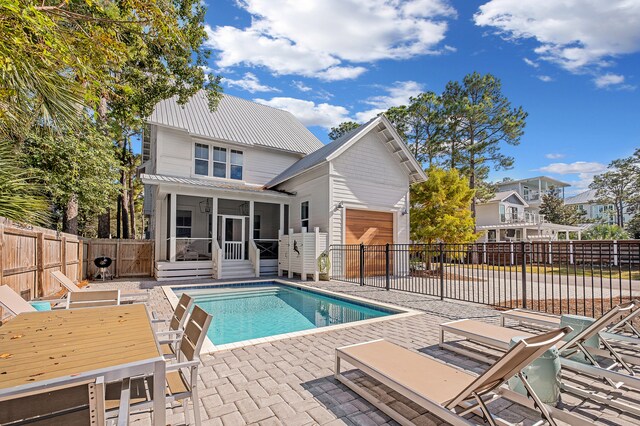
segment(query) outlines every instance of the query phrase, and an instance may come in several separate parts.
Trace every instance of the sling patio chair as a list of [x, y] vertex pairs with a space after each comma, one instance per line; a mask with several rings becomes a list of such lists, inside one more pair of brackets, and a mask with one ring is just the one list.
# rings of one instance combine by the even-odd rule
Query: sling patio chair
[[[635, 306], [634, 301], [615, 307], [581, 331], [569, 336], [557, 344], [561, 366], [575, 372], [603, 380], [615, 389], [625, 386], [640, 391], [640, 379], [631, 366], [640, 366], [640, 357], [618, 352], [608, 341], [603, 332], [620, 315], [627, 315]], [[440, 324], [440, 347], [484, 362], [491, 362], [492, 358], [476, 350], [472, 350], [445, 342], [445, 333], [456, 335], [474, 343], [500, 351], [507, 351], [513, 338], [518, 337], [531, 338], [534, 334], [520, 330], [498, 326], [474, 320], [464, 319]], [[593, 390], [581, 389], [562, 380], [561, 387], [566, 391], [621, 409], [640, 415], [640, 407], [616, 400], [610, 397], [601, 395]], [[604, 349], [589, 346], [587, 341], [597, 335]], [[582, 356], [582, 361], [575, 360], [576, 356]]]
[[[85, 378], [76, 380], [68, 380], [64, 385], [54, 386], [40, 392], [23, 395], [19, 394], [0, 400], [0, 425], [26, 425], [43, 426], [48, 425], [83, 426], [87, 425], [104, 426], [106, 417], [105, 406], [105, 386], [103, 376], [89, 380]], [[119, 403], [124, 407], [118, 407], [118, 412], [125, 412], [124, 408], [129, 404], [128, 397], [128, 389], [124, 388], [120, 391]], [[129, 425], [129, 417], [118, 417], [117, 426]]]
[[0, 303], [11, 315], [16, 316], [22, 313], [29, 312], [35, 312], [36, 309], [11, 288], [7, 285], [0, 285]]
[[120, 304], [120, 290], [86, 290], [88, 291], [73, 292], [69, 292], [66, 300], [68, 309], [84, 308], [106, 306], [116, 306]]
[[194, 301], [192, 297], [183, 292], [170, 319], [162, 319], [156, 318], [156, 313], [153, 312], [152, 324], [168, 323], [168, 330], [164, 330], [156, 331], [164, 356], [175, 356], [177, 351], [177, 347], [182, 337], [184, 330], [184, 326]]
[[[201, 425], [200, 402], [197, 385], [198, 377], [198, 370], [200, 363], [200, 351], [213, 317], [196, 305], [188, 319], [180, 342], [174, 363], [167, 363], [166, 370], [166, 397], [168, 403], [181, 401], [184, 408], [186, 425], [190, 423], [187, 402], [188, 398], [192, 400], [196, 426]], [[142, 378], [133, 378], [128, 386], [123, 386], [131, 390], [129, 396], [130, 402], [129, 411], [148, 410], [151, 406], [153, 383], [154, 377], [146, 377]], [[116, 413], [116, 407], [122, 407], [118, 399], [123, 384], [119, 382], [107, 384], [106, 392], [107, 419]], [[119, 417], [125, 414], [120, 412]]]
[[[586, 425], [591, 423], [574, 414], [545, 405], [536, 394], [521, 371], [548, 349], [573, 330], [569, 326], [521, 340], [480, 376], [476, 376], [426, 356], [383, 340], [377, 340], [336, 348], [335, 378], [402, 425], [413, 425], [411, 421], [341, 372], [341, 361], [346, 362], [452, 425], [465, 425], [476, 424], [464, 417], [472, 413], [480, 415], [491, 425], [507, 423], [492, 414], [487, 404], [499, 398], [503, 398], [538, 411], [542, 418], [552, 425], [558, 420], [574, 425]], [[518, 376], [527, 391], [528, 397], [514, 392], [502, 385], [513, 376]]]
[[[89, 290], [80, 288], [70, 279], [64, 274], [60, 271], [54, 271], [50, 273], [54, 279], [69, 292], [76, 292], [89, 291]], [[148, 301], [149, 297], [148, 292], [127, 292], [121, 294], [121, 302], [137, 302], [139, 303]]]
[[[610, 340], [631, 343], [640, 345], [640, 332], [637, 328], [633, 326], [633, 320], [637, 318], [640, 313], [640, 300], [633, 300], [634, 308], [625, 316], [621, 318], [618, 322], [607, 328], [607, 330], [602, 332], [603, 336]], [[561, 316], [552, 314], [532, 311], [525, 309], [518, 308], [505, 311], [500, 313], [502, 326], [506, 326], [506, 320], [512, 320], [524, 325], [536, 327], [539, 326], [543, 327], [556, 328], [561, 326]], [[621, 330], [629, 332], [634, 336], [620, 334]]]

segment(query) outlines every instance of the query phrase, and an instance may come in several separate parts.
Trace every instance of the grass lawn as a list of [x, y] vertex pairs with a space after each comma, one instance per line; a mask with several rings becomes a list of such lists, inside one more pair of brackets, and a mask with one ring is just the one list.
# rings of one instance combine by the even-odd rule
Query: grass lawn
[[[584, 275], [590, 277], [600, 277], [616, 279], [622, 278], [624, 280], [640, 280], [640, 270], [636, 268], [629, 270], [628, 266], [621, 266], [620, 269], [613, 265], [609, 270], [609, 266], [603, 266], [601, 271], [597, 265], [585, 267], [580, 265], [566, 265], [558, 266], [554, 265], [542, 266], [534, 265], [536, 266], [527, 266], [526, 270], [528, 274], [550, 274], [566, 276], [575, 274], [579, 276]], [[519, 266], [508, 266], [486, 265], [482, 264], [476, 265], [464, 264], [466, 265], [454, 264], [448, 264], [444, 267], [456, 268], [460, 268], [458, 267], [501, 271], [505, 270], [508, 272], [521, 272], [522, 268]]]

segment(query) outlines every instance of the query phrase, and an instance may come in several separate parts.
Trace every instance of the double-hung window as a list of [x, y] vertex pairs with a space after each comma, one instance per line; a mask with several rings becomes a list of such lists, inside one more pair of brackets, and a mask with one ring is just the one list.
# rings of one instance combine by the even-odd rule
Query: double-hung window
[[192, 220], [191, 211], [187, 210], [176, 210], [176, 238], [191, 238], [191, 232]]
[[194, 160], [195, 158], [194, 171], [195, 175], [209, 176], [239, 180], [243, 180], [243, 151], [208, 145], [199, 143], [195, 143]]
[[195, 146], [195, 174], [200, 175], [205, 175], [205, 176], [209, 174], [209, 146], [207, 145], [196, 143]]
[[305, 201], [301, 203], [300, 208], [301, 226], [302, 228], [306, 228], [307, 232], [309, 229], [309, 222], [310, 224], [309, 217], [309, 201]]
[[227, 166], [227, 152], [226, 148], [214, 147], [213, 150], [213, 177], [227, 178], [226, 172]]
[[230, 179], [242, 180], [243, 170], [243, 155], [242, 151], [235, 150], [231, 150], [230, 163]]

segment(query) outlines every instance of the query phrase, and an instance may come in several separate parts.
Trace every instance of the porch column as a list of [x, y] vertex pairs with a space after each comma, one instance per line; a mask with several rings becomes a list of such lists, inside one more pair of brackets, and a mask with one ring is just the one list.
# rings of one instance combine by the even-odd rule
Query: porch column
[[284, 203], [280, 203], [279, 220], [279, 235], [283, 235], [285, 233], [284, 222], [284, 208], [285, 204]]
[[172, 263], [176, 261], [176, 226], [177, 204], [177, 194], [173, 192], [170, 195], [170, 207], [169, 214], [170, 212], [169, 229], [169, 236], [170, 240], [169, 247], [169, 259]]
[[254, 230], [254, 202], [252, 199], [249, 203], [249, 235], [247, 240], [249, 241], [253, 240]]
[[211, 216], [212, 243], [212, 247], [215, 247], [214, 241], [217, 241], [217, 226], [218, 222], [217, 218], [218, 214], [218, 197], [214, 195], [211, 199], [212, 204], [211, 211]]

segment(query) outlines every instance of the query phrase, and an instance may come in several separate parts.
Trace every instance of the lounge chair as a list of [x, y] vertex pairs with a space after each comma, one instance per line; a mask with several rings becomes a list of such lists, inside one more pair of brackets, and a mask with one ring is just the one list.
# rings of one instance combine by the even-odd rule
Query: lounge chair
[[27, 312], [35, 312], [36, 310], [33, 306], [26, 301], [17, 293], [13, 289], [7, 285], [0, 285], [0, 304], [14, 316]]
[[[561, 316], [547, 313], [541, 313], [519, 308], [501, 312], [501, 325], [505, 326], [507, 319], [519, 322], [518, 323], [536, 327], [537, 326], [556, 328], [561, 326]], [[640, 301], [632, 300], [635, 306], [628, 315], [624, 316], [620, 321], [609, 327], [602, 335], [608, 339], [636, 344], [640, 344], [640, 331], [633, 326], [632, 322], [640, 313]], [[631, 332], [634, 336], [629, 336], [618, 333], [624, 330]]]
[[[611, 346], [603, 332], [620, 315], [627, 315], [635, 306], [634, 301], [615, 307], [583, 330], [557, 344], [560, 355], [561, 367], [604, 380], [616, 390], [624, 385], [640, 391], [640, 377], [636, 377], [634, 372], [630, 365], [640, 365], [640, 357], [620, 353]], [[474, 320], [464, 319], [441, 324], [440, 337], [440, 347], [447, 349], [484, 362], [491, 362], [491, 358], [478, 352], [445, 342], [445, 333], [449, 333], [479, 344], [501, 351], [508, 351], [511, 340], [515, 337], [531, 338], [534, 334], [515, 329], [502, 327]], [[562, 388], [570, 392], [640, 415], [640, 407], [632, 406], [562, 382]], [[585, 344], [593, 336], [599, 336], [604, 349], [590, 347]], [[575, 361], [575, 355], [583, 355], [584, 362]], [[602, 358], [607, 359], [610, 364], [606, 366], [602, 365]]]
[[[464, 416], [473, 412], [483, 416], [486, 421], [493, 426], [498, 421], [490, 411], [487, 402], [503, 397], [538, 411], [542, 417], [552, 425], [556, 424], [554, 419], [565, 421], [573, 425], [590, 424], [576, 415], [549, 407], [542, 403], [529, 384], [521, 370], [569, 333], [572, 328], [566, 327], [521, 340], [482, 374], [478, 377], [428, 357], [383, 340], [379, 340], [347, 346], [336, 349], [335, 378], [368, 401], [402, 425], [412, 425], [411, 421], [341, 373], [341, 361], [345, 361], [373, 378], [426, 409], [433, 414], [452, 425], [465, 425], [474, 424]], [[507, 380], [516, 375], [520, 378], [531, 399], [511, 391], [503, 385]]]
[[[53, 271], [51, 274], [54, 279], [69, 292], [77, 292], [88, 291], [87, 289], [83, 289], [79, 287], [70, 279], [64, 274], [60, 271]], [[121, 298], [123, 302], [144, 302], [148, 301], [149, 294], [145, 292], [144, 293], [132, 292], [126, 292], [121, 294]]]
[[[0, 401], [0, 424], [7, 425], [19, 424], [40, 425], [105, 425], [105, 386], [102, 376], [92, 380], [82, 379], [69, 381], [65, 385], [48, 388], [42, 392]], [[124, 406], [128, 405], [127, 390], [122, 390], [120, 401]], [[118, 417], [118, 425], [128, 425], [128, 417]]]
[[120, 290], [86, 290], [88, 291], [73, 292], [69, 292], [66, 300], [68, 309], [108, 306], [115, 306], [120, 304]]
[[[200, 406], [197, 385], [200, 358], [199, 354], [211, 322], [212, 316], [196, 305], [189, 317], [179, 345], [179, 349], [175, 363], [167, 363], [166, 369], [167, 395], [167, 404], [182, 400], [185, 416], [185, 422], [189, 425], [189, 413], [187, 405], [187, 399], [192, 399], [196, 426], [201, 425]], [[153, 390], [153, 377], [146, 377], [131, 380], [129, 387], [130, 391], [131, 411], [145, 410], [151, 407], [153, 395], [147, 393]], [[107, 418], [115, 414], [116, 407], [123, 407], [118, 398], [121, 393], [123, 382], [116, 382], [107, 384], [106, 395]], [[119, 417], [123, 416], [122, 411]]]
[[157, 331], [156, 333], [160, 340], [160, 344], [164, 355], [169, 356], [173, 356], [177, 351], [177, 345], [182, 337], [184, 324], [188, 316], [194, 301], [192, 297], [183, 292], [170, 319], [162, 319], [154, 318], [151, 323], [156, 324], [169, 322], [168, 330]]

